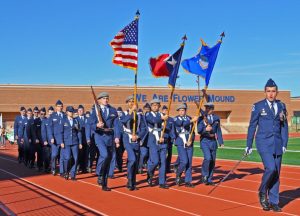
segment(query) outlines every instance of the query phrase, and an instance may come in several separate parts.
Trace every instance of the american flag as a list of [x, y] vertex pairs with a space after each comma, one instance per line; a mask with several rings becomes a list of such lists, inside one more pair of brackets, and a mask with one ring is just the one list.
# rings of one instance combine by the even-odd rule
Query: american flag
[[136, 19], [133, 21], [118, 33], [110, 43], [110, 44], [114, 51], [113, 63], [123, 67], [132, 69], [136, 70], [137, 69], [138, 61], [138, 19]]

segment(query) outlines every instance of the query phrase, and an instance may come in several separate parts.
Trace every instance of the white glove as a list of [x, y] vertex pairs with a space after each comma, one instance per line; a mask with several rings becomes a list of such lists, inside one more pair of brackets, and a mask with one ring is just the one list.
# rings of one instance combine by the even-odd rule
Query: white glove
[[246, 155], [250, 155], [252, 152], [252, 148], [248, 147], [245, 148], [245, 153]]
[[284, 153], [285, 153], [287, 149], [285, 148], [287, 147], [282, 147], [283, 154]]

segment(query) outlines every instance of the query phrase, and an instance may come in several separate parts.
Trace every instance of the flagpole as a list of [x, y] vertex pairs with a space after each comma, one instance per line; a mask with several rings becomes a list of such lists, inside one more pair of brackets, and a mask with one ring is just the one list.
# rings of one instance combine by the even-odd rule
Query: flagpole
[[[168, 107], [167, 115], [168, 117], [171, 109], [171, 105], [173, 100], [173, 94], [175, 89], [175, 85], [173, 86], [172, 87], [170, 95]], [[167, 122], [167, 118], [165, 121], [164, 119], [164, 124], [163, 129], [161, 134], [161, 138], [160, 136], [161, 140], [164, 136], [164, 135], [166, 128]], [[182, 37], [183, 43], [182, 41], [181, 46], [184, 46], [185, 44], [185, 40], [187, 40], [187, 38], [185, 34], [183, 38]], [[182, 51], [183, 53], [183, 50]], [[182, 53], [181, 54], [182, 56]], [[180, 65], [180, 62], [179, 63]]]
[[[138, 63], [137, 65], [137, 69], [136, 67], [134, 74], [135, 72], [134, 79], [134, 104], [137, 108], [137, 79], [138, 67]], [[132, 135], [136, 135], [136, 112], [137, 114], [136, 109], [133, 113], [134, 120], [133, 123], [133, 128]], [[139, 19], [140, 13], [138, 9], [136, 13], [135, 19]], [[138, 57], [137, 60], [138, 62]]]

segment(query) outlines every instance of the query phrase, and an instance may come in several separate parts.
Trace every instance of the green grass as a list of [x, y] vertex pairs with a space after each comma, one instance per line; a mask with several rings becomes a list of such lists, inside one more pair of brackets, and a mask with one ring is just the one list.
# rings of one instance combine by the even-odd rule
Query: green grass
[[[244, 148], [242, 149], [231, 149], [219, 148], [217, 152], [217, 158], [224, 159], [238, 160], [241, 159], [246, 144], [246, 140], [232, 140], [228, 141], [225, 141], [224, 145], [227, 147], [238, 148]], [[292, 165], [296, 165], [300, 166], [300, 152], [286, 152], [283, 157], [283, 159], [282, 163], [285, 164]], [[289, 141], [288, 146], [288, 150], [299, 151], [300, 149], [300, 138], [290, 138]], [[253, 151], [251, 155], [246, 159], [246, 161], [250, 161], [261, 162], [261, 159], [257, 151]], [[199, 142], [195, 142], [194, 152], [194, 156], [203, 157], [202, 151], [201, 150], [199, 146]], [[177, 155], [177, 149], [173, 147], [173, 153]]]

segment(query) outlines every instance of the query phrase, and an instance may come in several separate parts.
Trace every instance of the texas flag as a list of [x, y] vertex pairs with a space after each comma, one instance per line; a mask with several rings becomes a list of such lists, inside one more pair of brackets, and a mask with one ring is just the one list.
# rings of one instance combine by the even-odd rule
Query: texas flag
[[162, 54], [155, 58], [150, 58], [149, 62], [151, 71], [153, 76], [156, 77], [169, 77], [169, 82], [168, 82], [170, 86], [175, 87], [176, 81], [178, 75], [178, 71], [180, 64], [182, 54], [184, 46], [183, 45], [172, 55], [166, 54]]

